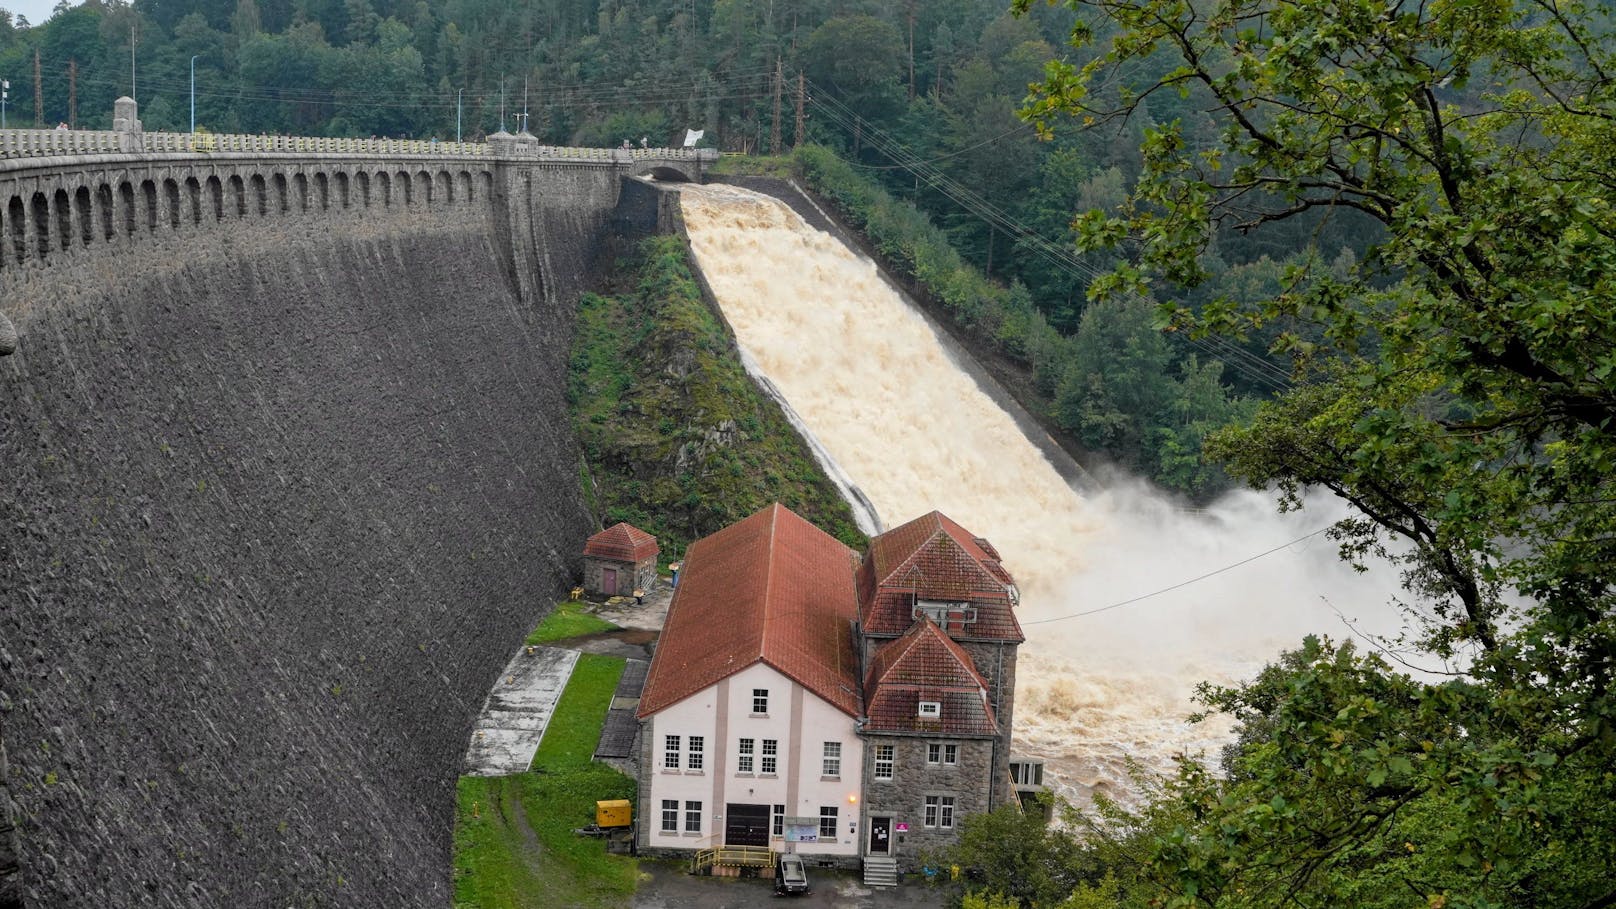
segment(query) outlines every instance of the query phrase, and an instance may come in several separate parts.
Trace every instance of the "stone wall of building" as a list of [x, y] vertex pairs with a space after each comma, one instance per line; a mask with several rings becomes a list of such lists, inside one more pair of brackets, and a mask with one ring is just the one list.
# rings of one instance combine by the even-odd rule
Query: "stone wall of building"
[[572, 585], [589, 518], [578, 497], [578, 455], [562, 397], [572, 301], [615, 198], [615, 174], [498, 166], [466, 193], [396, 194], [379, 204], [336, 206], [338, 180], [286, 179], [292, 207], [281, 209], [271, 173], [268, 209], [237, 218], [227, 173], [222, 213], [204, 179], [198, 207], [186, 182], [171, 200], [159, 175], [151, 225], [140, 193], [127, 234], [121, 198], [80, 208], [76, 189], [41, 194], [49, 237], [0, 221], [0, 302], [21, 336], [0, 372], [0, 736], [7, 758], [3, 797], [14, 823], [24, 907], [186, 906], [446, 907], [451, 901], [449, 855], [456, 780], [468, 733], [490, 684], [550, 596]]
[[[906, 736], [866, 735], [865, 740], [865, 791], [861, 827], [867, 848], [871, 817], [887, 815], [895, 822], [909, 824], [907, 833], [892, 832], [892, 854], [903, 871], [916, 871], [926, 853], [940, 850], [956, 842], [964, 815], [988, 811], [989, 782], [994, 753], [992, 739], [932, 739]], [[925, 827], [924, 808], [926, 795], [955, 797], [955, 816], [953, 828]], [[874, 778], [874, 759], [877, 745], [894, 744], [894, 779], [883, 782]], [[928, 743], [955, 743], [960, 751], [955, 765], [928, 763]]]

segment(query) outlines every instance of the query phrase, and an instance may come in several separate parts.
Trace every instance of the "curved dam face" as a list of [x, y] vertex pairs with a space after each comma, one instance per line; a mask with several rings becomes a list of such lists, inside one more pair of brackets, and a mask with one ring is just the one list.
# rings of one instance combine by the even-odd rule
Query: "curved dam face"
[[[452, 898], [449, 862], [455, 783], [470, 726], [495, 675], [571, 573], [589, 521], [578, 495], [578, 456], [563, 400], [572, 293], [586, 271], [585, 255], [611, 204], [524, 208], [531, 183], [495, 176], [470, 197], [406, 201], [231, 220], [229, 212], [145, 217], [87, 219], [83, 246], [64, 243], [41, 261], [4, 260], [0, 304], [21, 335], [16, 354], [0, 359], [0, 760], [20, 871], [5, 881], [26, 906], [447, 906]], [[615, 197], [615, 176], [591, 190]]]

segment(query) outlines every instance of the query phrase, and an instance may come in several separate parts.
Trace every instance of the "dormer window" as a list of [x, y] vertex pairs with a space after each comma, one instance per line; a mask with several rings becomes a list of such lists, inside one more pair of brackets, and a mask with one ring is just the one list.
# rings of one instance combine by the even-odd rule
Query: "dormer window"
[[922, 719], [940, 719], [941, 709], [941, 703], [936, 701], [929, 701], [921, 700], [918, 705], [918, 716]]
[[913, 607], [912, 614], [913, 618], [929, 617], [933, 622], [946, 629], [953, 625], [969, 625], [977, 619], [976, 609], [967, 602], [958, 602], [918, 600]]

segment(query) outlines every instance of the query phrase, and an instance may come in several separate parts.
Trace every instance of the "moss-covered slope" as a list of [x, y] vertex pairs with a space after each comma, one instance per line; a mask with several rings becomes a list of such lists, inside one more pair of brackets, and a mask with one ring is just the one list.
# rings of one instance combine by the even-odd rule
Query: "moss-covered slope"
[[746, 374], [727, 328], [704, 303], [681, 241], [674, 236], [647, 239], [621, 271], [623, 291], [608, 295], [586, 294], [581, 304], [571, 361], [568, 395], [585, 458], [584, 489], [605, 526], [624, 519], [658, 536], [664, 561], [678, 558], [688, 544], [777, 500], [855, 548], [865, 543], [851, 512], [780, 409]]

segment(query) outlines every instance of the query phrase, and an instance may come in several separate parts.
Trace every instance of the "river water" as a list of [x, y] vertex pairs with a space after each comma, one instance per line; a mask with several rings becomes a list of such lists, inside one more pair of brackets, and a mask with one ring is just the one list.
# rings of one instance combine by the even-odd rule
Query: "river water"
[[[1236, 493], [1202, 511], [1185, 512], [1128, 478], [1114, 477], [1081, 494], [957, 361], [926, 320], [883, 280], [874, 264], [770, 197], [733, 186], [682, 187], [682, 210], [697, 261], [733, 329], [748, 367], [782, 397], [844, 484], [855, 485], [886, 528], [937, 508], [995, 545], [1023, 591], [1019, 615], [1027, 635], [1018, 670], [1014, 751], [1046, 760], [1046, 782], [1078, 802], [1096, 790], [1129, 799], [1128, 763], [1166, 773], [1176, 753], [1210, 754], [1230, 737], [1226, 722], [1187, 723], [1197, 681], [1229, 682], [1248, 675], [1311, 630], [1346, 638], [1349, 624], [1384, 631], [1393, 626], [1390, 573], [1360, 575], [1340, 564], [1324, 536], [1308, 536], [1341, 514], [1329, 501], [1288, 516], [1275, 515], [1270, 496]], [[1086, 616], [1070, 618], [1225, 569], [1173, 591]], [[1230, 568], [1236, 563], [1282, 546], [1270, 555]]]

